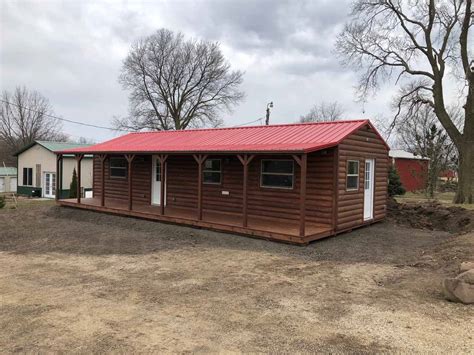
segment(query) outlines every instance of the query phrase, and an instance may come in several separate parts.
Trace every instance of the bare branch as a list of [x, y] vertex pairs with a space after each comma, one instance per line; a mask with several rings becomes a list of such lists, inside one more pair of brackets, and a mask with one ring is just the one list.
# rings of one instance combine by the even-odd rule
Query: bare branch
[[[470, 82], [469, 76], [471, 71], [467, 57], [467, 38], [472, 16], [471, 0], [455, 0], [437, 3], [433, 0], [408, 2], [404, 0], [359, 0], [354, 4], [352, 21], [347, 25], [337, 39], [336, 50], [343, 59], [345, 65], [350, 66], [361, 73], [358, 87], [360, 100], [365, 100], [369, 94], [378, 90], [380, 84], [393, 77], [397, 85], [401, 83], [403, 94], [398, 98], [404, 101], [409, 99], [413, 106], [427, 104], [434, 108], [438, 119], [458, 147], [462, 145], [462, 136], [459, 130], [453, 123], [446, 108], [443, 87], [446, 69], [446, 59], [452, 59], [456, 63], [456, 48], [461, 48], [457, 58], [461, 57], [465, 70], [465, 79]], [[462, 24], [460, 20], [463, 3], [465, 8]], [[395, 121], [400, 113], [400, 107], [396, 106]], [[460, 40], [456, 41], [454, 34], [460, 31]], [[471, 101], [472, 94], [468, 94], [467, 103]], [[423, 84], [417, 85], [421, 80]]]
[[130, 117], [114, 120], [118, 127], [137, 130], [160, 129], [158, 130], [183, 129], [190, 127], [215, 126], [222, 122], [218, 117], [218, 113], [223, 110], [230, 110], [243, 99], [243, 93], [237, 90], [242, 82], [242, 71], [231, 71], [230, 66], [222, 55], [219, 44], [205, 41], [185, 40], [181, 33], [176, 34], [168, 30], [162, 29], [154, 34], [138, 41], [132, 45], [129, 55], [124, 62], [122, 72], [119, 79], [125, 89], [130, 90]]
[[[433, 110], [430, 106], [425, 105], [415, 112], [411, 113], [406, 111], [396, 128], [398, 140], [398, 146], [417, 155], [429, 158], [430, 162], [426, 177], [428, 182], [428, 193], [432, 198], [436, 189], [440, 172], [447, 169], [456, 169], [458, 158], [454, 144], [443, 127], [440, 126], [437, 118]], [[451, 112], [451, 117], [457, 117], [455, 112]]]
[[332, 102], [322, 102], [313, 106], [307, 114], [300, 117], [300, 122], [304, 123], [309, 122], [317, 122], [334, 121], [342, 119], [345, 109], [336, 101]]
[[36, 140], [64, 140], [68, 137], [61, 132], [62, 126], [61, 122], [57, 119], [47, 116], [53, 114], [51, 106], [48, 100], [36, 91], [30, 91], [23, 87], [17, 87], [12, 94], [6, 90], [2, 94], [2, 100], [0, 103], [0, 145], [7, 147], [8, 154], [12, 154], [23, 146], [28, 144]]

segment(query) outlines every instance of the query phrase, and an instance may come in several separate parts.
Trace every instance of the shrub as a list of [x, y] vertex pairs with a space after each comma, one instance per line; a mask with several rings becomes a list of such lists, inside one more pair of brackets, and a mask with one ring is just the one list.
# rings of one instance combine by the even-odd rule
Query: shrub
[[73, 170], [72, 176], [72, 180], [70, 184], [70, 188], [69, 197], [72, 198], [77, 198], [77, 175], [75, 167]]
[[4, 208], [6, 204], [5, 196], [0, 196], [0, 209]]
[[442, 182], [437, 186], [439, 186], [438, 189], [439, 192], [456, 192], [458, 187], [458, 183], [455, 181], [451, 181], [447, 180], [449, 181]]
[[402, 184], [400, 180], [400, 176], [399, 175], [395, 168], [392, 166], [389, 171], [388, 193], [388, 195], [392, 197], [396, 195], [401, 195], [405, 194], [406, 191]]

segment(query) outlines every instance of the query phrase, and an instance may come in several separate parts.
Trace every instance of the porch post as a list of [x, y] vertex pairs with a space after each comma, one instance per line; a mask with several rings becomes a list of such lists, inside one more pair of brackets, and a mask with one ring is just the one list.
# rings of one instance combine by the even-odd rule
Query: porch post
[[300, 236], [303, 237], [305, 236], [305, 231], [306, 209], [306, 191], [307, 169], [307, 154], [303, 154], [301, 158], [301, 165], [300, 167], [301, 171], [300, 192]]
[[76, 190], [77, 196], [77, 203], [81, 203], [81, 162], [83, 158], [84, 155], [82, 154], [78, 154], [75, 156], [77, 163], [77, 192]]
[[62, 154], [58, 154], [56, 157], [56, 175], [55, 173], [56, 181], [56, 188], [55, 199], [57, 202], [60, 198], [61, 192], [61, 183], [60, 185], [61, 176], [60, 171], [61, 165], [60, 163], [62, 159]]
[[198, 211], [197, 216], [198, 214], [198, 220], [202, 220], [202, 182], [203, 168], [203, 164], [207, 157], [207, 155], [204, 155], [200, 154], [198, 155], [193, 155], [194, 158], [198, 164]]
[[160, 214], [163, 215], [165, 214], [165, 189], [166, 169], [166, 162], [168, 155], [159, 155], [161, 173], [160, 186]]
[[305, 153], [298, 157], [297, 155], [293, 155], [293, 157], [300, 167], [300, 214], [299, 233], [301, 237], [305, 237], [305, 231], [306, 209], [306, 191], [307, 169], [307, 154]]
[[246, 154], [242, 155], [237, 155], [238, 158], [241, 162], [243, 166], [243, 205], [242, 209], [243, 219], [243, 227], [247, 227], [248, 223], [247, 208], [248, 203], [247, 200], [247, 196], [248, 174], [248, 167], [250, 163], [253, 159], [255, 155], [251, 155]]
[[105, 161], [107, 157], [107, 155], [106, 154], [102, 154], [98, 156], [101, 164], [101, 206], [104, 207], [105, 205]]
[[339, 149], [337, 145], [334, 149], [333, 158], [333, 189], [332, 212], [332, 222], [333, 232], [335, 233], [337, 229], [338, 209], [338, 205], [339, 197], [338, 199], [339, 191]]
[[133, 174], [132, 167], [132, 163], [135, 156], [134, 154], [125, 154], [125, 159], [127, 160], [128, 164], [128, 210], [132, 210], [132, 184], [132, 172]]
[[63, 188], [63, 173], [64, 167], [63, 169], [64, 164], [62, 163], [64, 163], [64, 159], [61, 159], [60, 162], [60, 177], [59, 181], [60, 185], [60, 190], [62, 194]]

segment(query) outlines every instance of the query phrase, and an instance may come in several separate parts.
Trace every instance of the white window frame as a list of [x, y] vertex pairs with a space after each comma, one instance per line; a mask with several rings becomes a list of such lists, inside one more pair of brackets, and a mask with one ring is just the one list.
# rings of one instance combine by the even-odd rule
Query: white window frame
[[[295, 177], [294, 160], [290, 159], [262, 159], [261, 161], [260, 178], [260, 187], [262, 188], [279, 189], [290, 190], [294, 189], [295, 179]], [[268, 161], [288, 161], [292, 163], [292, 172], [290, 173], [271, 173], [265, 172], [263, 171], [264, 163], [264, 162]], [[274, 175], [287, 176], [291, 176], [292, 178], [292, 183], [291, 187], [278, 186], [266, 185], [263, 184], [263, 176], [266, 175]]]
[[[357, 191], [359, 190], [360, 182], [360, 162], [359, 160], [351, 159], [349, 160], [347, 160], [346, 173], [346, 191]], [[353, 188], [348, 188], [348, 183], [349, 177], [357, 177], [357, 187]], [[349, 166], [351, 162], [353, 162], [357, 163], [357, 173], [355, 174], [349, 174]]]
[[[119, 157], [110, 157], [109, 160], [109, 174], [110, 178], [115, 179], [127, 179], [128, 175], [128, 167], [127, 163], [124, 167], [112, 167], [112, 161], [115, 160], [122, 160], [122, 159], [126, 162], [127, 162], [125, 158]], [[125, 171], [125, 175], [123, 176], [118, 176], [112, 175], [112, 170], [114, 169], [121, 169]]]
[[[203, 168], [202, 173], [203, 174], [202, 178], [203, 184], [210, 185], [221, 185], [222, 183], [222, 159], [218, 158], [209, 158], [211, 159], [206, 159], [203, 164]], [[204, 175], [206, 172], [211, 173], [219, 173], [219, 182], [208, 182], [204, 181]], [[206, 169], [205, 166], [205, 162], [207, 161], [219, 161], [219, 170]]]

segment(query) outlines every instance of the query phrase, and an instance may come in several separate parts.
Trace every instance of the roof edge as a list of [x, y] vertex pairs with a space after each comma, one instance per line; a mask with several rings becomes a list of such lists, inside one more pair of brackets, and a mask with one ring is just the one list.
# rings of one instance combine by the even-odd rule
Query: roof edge
[[14, 153], [13, 156], [17, 156], [24, 152], [25, 151], [29, 149], [35, 145], [38, 144], [37, 141], [34, 141], [26, 145]]
[[[325, 145], [312, 148], [292, 150], [254, 150], [226, 150], [221, 153], [247, 153], [266, 154], [270, 152], [279, 153], [309, 153], [339, 145], [345, 139], [358, 130], [367, 125], [371, 128], [384, 144], [387, 150], [391, 150], [389, 146], [369, 119], [359, 119], [357, 120], [347, 120], [323, 122], [298, 123], [261, 126], [232, 127], [224, 128], [193, 129], [187, 130], [153, 131], [128, 133], [122, 136], [114, 138], [106, 142], [109, 142], [120, 139], [126, 136], [138, 134], [153, 134], [179, 132], [197, 132], [223, 130], [244, 129], [274, 127], [304, 126], [333, 124], [360, 123], [336, 142], [327, 143]], [[171, 154], [175, 153], [180, 154], [194, 154], [198, 153], [217, 154], [221, 154], [219, 151], [202, 149], [203, 150], [177, 151], [139, 151], [125, 150], [121, 151], [93, 150], [83, 150], [79, 147], [76, 148], [68, 149], [54, 152], [57, 154]]]
[[[52, 150], [45, 144], [47, 143], [68, 144], [68, 142], [56, 141], [35, 140], [34, 141], [26, 145], [13, 154], [13, 156], [17, 156], [36, 145], [37, 144], [44, 148], [45, 149], [53, 153], [59, 152], [57, 151]], [[79, 147], [73, 148], [71, 149], [78, 149], [84, 147], [88, 147], [92, 145], [90, 144], [71, 143], [69, 144], [80, 145]]]
[[344, 137], [337, 142], [337, 145], [339, 145], [343, 140], [347, 138], [361, 128], [366, 125], [366, 124], [370, 126], [370, 127], [380, 139], [383, 143], [387, 149], [387, 151], [390, 151], [390, 148], [388, 144], [378, 131], [374, 125], [373, 125], [369, 119], [366, 119], [364, 123], [355, 128], [354, 129], [354, 130], [349, 133]]

